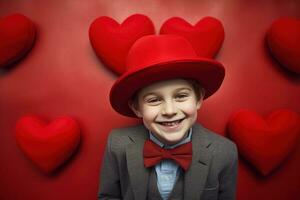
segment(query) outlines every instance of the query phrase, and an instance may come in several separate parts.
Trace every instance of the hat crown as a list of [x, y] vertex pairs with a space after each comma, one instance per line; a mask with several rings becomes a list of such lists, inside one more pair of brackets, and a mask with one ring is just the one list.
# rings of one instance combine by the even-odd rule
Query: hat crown
[[148, 35], [150, 36], [145, 36], [136, 41], [129, 51], [127, 56], [126, 65], [126, 71], [135, 71], [153, 65], [157, 63], [171, 62], [180, 59], [194, 58], [198, 57], [195, 51], [190, 43], [184, 38], [180, 36], [176, 35]]

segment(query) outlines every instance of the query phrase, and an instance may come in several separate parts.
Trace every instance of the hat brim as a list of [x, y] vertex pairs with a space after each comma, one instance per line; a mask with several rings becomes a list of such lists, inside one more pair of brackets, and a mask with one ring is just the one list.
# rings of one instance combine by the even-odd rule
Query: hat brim
[[208, 98], [218, 90], [222, 83], [225, 75], [225, 69], [222, 64], [216, 61], [211, 59], [201, 58], [191, 58], [187, 59], [175, 60], [172, 61], [156, 63], [138, 70], [134, 71], [129, 71], [123, 74], [115, 83], [112, 87], [110, 94], [110, 102], [113, 108], [119, 113], [126, 116], [132, 117], [136, 117], [136, 116], [129, 106], [128, 102], [136, 92], [145, 87], [155, 82], [177, 78], [192, 79], [196, 80], [205, 90], [205, 94], [204, 99]]

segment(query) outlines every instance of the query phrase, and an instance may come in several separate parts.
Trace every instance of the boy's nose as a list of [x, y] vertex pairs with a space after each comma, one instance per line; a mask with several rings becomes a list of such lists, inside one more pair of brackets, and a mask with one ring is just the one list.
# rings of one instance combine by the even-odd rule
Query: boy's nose
[[171, 116], [176, 114], [177, 113], [177, 109], [176, 107], [172, 101], [169, 101], [165, 102], [163, 107], [162, 110], [162, 115], [166, 115]]

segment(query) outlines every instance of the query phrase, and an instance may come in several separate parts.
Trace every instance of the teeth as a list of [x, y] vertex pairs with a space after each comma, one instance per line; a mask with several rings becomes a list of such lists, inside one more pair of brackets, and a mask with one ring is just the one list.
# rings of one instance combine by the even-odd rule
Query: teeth
[[179, 122], [182, 120], [176, 120], [178, 121], [168, 122], [161, 122], [162, 125], [169, 126], [173, 126], [179, 124]]

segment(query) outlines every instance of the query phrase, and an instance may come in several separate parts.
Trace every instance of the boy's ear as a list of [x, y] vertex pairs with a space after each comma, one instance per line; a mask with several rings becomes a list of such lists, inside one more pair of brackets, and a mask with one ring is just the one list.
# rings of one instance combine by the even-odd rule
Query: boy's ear
[[138, 106], [139, 105], [136, 105], [131, 99], [130, 101], [129, 99], [128, 104], [131, 109], [136, 115], [137, 117], [142, 118], [141, 112], [139, 111]]
[[197, 110], [199, 110], [202, 104], [203, 98], [200, 98], [197, 102], [196, 106]]
[[201, 88], [200, 92], [200, 96], [198, 102], [197, 100], [197, 105], [196, 106], [197, 110], [200, 109], [201, 106], [205, 95], [205, 91], [204, 88]]

